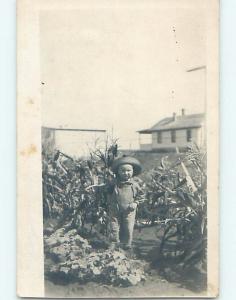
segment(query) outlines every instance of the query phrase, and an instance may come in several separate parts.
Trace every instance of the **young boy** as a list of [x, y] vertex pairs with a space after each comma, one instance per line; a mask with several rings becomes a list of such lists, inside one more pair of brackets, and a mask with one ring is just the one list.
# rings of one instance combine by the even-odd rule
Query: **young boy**
[[135, 219], [136, 211], [138, 203], [142, 202], [144, 196], [142, 191], [138, 183], [134, 181], [133, 176], [140, 174], [142, 169], [140, 162], [136, 159], [132, 157], [124, 156], [113, 161], [112, 170], [116, 176], [114, 182], [111, 183], [107, 192], [108, 194], [108, 212], [110, 220], [110, 225], [112, 240], [111, 249], [120, 243], [121, 243], [125, 250], [131, 249]]

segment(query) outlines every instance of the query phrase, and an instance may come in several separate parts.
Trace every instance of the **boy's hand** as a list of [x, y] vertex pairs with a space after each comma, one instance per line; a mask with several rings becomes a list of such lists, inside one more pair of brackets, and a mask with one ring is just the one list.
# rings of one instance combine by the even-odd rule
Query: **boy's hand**
[[137, 203], [134, 202], [129, 205], [129, 209], [130, 211], [134, 211], [137, 207]]

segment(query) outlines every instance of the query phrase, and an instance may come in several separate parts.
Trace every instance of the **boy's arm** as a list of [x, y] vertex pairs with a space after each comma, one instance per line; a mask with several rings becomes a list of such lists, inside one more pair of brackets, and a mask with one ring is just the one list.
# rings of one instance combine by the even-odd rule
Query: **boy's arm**
[[134, 201], [138, 205], [144, 202], [145, 200], [145, 194], [143, 189], [139, 184], [135, 182], [134, 186], [135, 190]]

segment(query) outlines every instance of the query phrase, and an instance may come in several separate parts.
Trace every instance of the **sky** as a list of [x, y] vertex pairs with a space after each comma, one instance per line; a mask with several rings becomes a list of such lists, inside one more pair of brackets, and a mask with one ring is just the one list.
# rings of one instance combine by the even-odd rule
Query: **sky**
[[157, 4], [156, 7], [134, 8], [110, 7], [93, 9], [83, 8], [79, 10], [61, 10], [42, 11], [40, 15], [40, 48], [41, 70], [42, 122], [44, 126], [83, 128], [112, 130], [114, 136], [118, 138], [121, 148], [138, 148], [138, 137], [137, 130], [151, 127], [162, 118], [170, 116], [175, 112], [179, 115], [183, 107], [188, 114], [204, 112], [205, 102], [205, 70], [188, 73], [187, 70], [199, 66], [206, 65], [206, 23], [204, 9], [199, 6], [189, 6], [179, 7], [176, 0], [172, 0], [173, 6], [168, 8]]

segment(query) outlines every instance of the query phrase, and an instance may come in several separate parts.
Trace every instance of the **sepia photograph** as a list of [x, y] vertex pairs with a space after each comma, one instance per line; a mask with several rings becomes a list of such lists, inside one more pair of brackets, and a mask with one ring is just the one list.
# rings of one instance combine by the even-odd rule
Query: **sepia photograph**
[[[38, 1], [34, 4], [27, 0], [19, 1], [18, 86], [18, 99], [19, 179], [24, 184], [18, 186], [19, 227], [18, 236], [18, 289], [21, 296], [29, 297], [36, 296], [60, 298], [216, 297], [218, 292], [217, 186], [218, 174], [218, 117], [218, 59], [217, 55], [218, 13], [218, 2], [201, 0], [143, 1]], [[36, 221], [34, 227], [28, 230], [25, 217]], [[36, 279], [40, 281], [41, 290], [30, 286]], [[30, 88], [27, 81], [31, 76], [33, 84]], [[29, 270], [23, 271], [34, 260]], [[31, 176], [32, 186], [28, 185]], [[37, 274], [30, 279], [30, 274]]]

